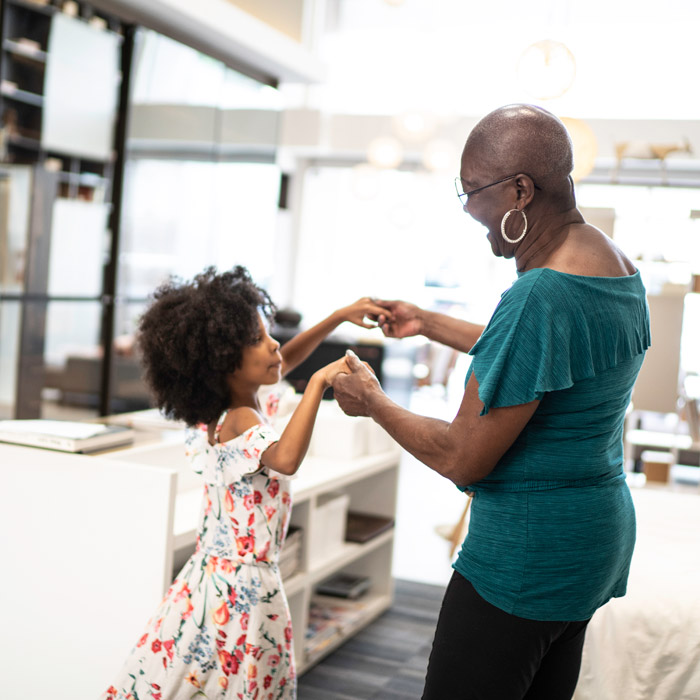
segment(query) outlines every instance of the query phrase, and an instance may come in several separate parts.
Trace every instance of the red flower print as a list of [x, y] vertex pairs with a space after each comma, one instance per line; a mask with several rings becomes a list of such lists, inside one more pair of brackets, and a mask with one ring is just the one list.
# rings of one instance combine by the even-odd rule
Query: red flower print
[[[249, 687], [249, 692], [253, 693], [252, 692], [257, 691], [257, 682], [258, 681], [254, 680], [250, 682]], [[257, 692], [255, 692], [253, 698], [257, 698]]]
[[275, 667], [279, 665], [280, 661], [280, 656], [278, 655], [271, 655], [268, 659], [268, 665], [272, 667]]
[[251, 527], [253, 524], [255, 520], [255, 515], [254, 513], [250, 513], [248, 520], [248, 527]]
[[237, 659], [242, 662], [244, 657], [244, 654], [242, 649], [241, 648], [237, 648], [234, 650], [234, 654]]
[[184, 619], [188, 619], [191, 615], [194, 609], [190, 599], [188, 597], [187, 602], [187, 609], [182, 613], [181, 617], [184, 621]]
[[249, 619], [249, 613], [244, 613], [241, 617], [240, 624], [242, 630], [247, 631], [248, 627]]
[[284, 687], [286, 684], [286, 678], [282, 678], [279, 683], [280, 688], [281, 687]]
[[284, 631], [285, 639], [287, 642], [291, 642], [293, 635], [291, 624], [287, 624]]
[[151, 696], [153, 700], [162, 700], [162, 694], [159, 692], [157, 692], [152, 694]]
[[157, 639], [155, 640], [154, 640], [151, 646], [152, 652], [156, 653], [160, 652], [161, 648], [161, 641]]
[[[250, 453], [249, 453], [247, 449], [244, 449], [243, 452], [244, 457], [247, 459], [252, 459], [252, 457]], [[250, 439], [250, 436], [249, 436], [245, 439]]]
[[249, 536], [245, 537], [235, 537], [239, 556], [244, 556], [249, 553], [253, 552], [254, 546], [254, 541], [252, 537]]
[[218, 683], [221, 688], [226, 689], [228, 686], [228, 679], [226, 676], [222, 676], [218, 678]]
[[175, 602], [177, 602], [183, 598], [190, 595], [190, 591], [187, 584], [184, 582], [179, 592], [175, 596], [173, 600]]
[[224, 600], [219, 607], [212, 612], [212, 617], [215, 624], [220, 625], [224, 625], [230, 620], [230, 615], [228, 609], [227, 604]]
[[172, 661], [173, 659], [174, 651], [173, 653], [174, 640], [172, 639], [163, 642], [163, 646], [167, 654], [168, 658]]
[[235, 589], [231, 588], [228, 598], [232, 606], [235, 606], [237, 597], [237, 594]]
[[221, 570], [225, 573], [233, 573], [234, 569], [233, 563], [228, 559], [220, 559], [220, 566]]
[[282, 499], [283, 504], [287, 505], [291, 502], [291, 498], [289, 492], [283, 490]]
[[272, 518], [276, 512], [276, 508], [273, 507], [268, 505], [264, 508], [266, 516], [269, 522]]
[[238, 639], [236, 643], [236, 646], [241, 646], [245, 644], [246, 642], [247, 634], [242, 634]]
[[231, 674], [235, 675], [238, 671], [239, 664], [238, 660], [225, 650], [220, 650], [218, 653], [218, 657], [223, 671], [227, 676]]
[[266, 616], [271, 620], [274, 621], [278, 619], [279, 615], [275, 614], [270, 614]]
[[277, 412], [279, 403], [279, 396], [275, 394], [270, 394], [267, 399], [266, 404], [266, 412], [267, 416], [271, 416]]
[[243, 501], [245, 508], [248, 510], [252, 509], [254, 505], [254, 498], [253, 494], [248, 494], [244, 497]]
[[148, 637], [148, 633], [145, 633], [140, 639], [135, 646], [139, 647], [143, 646], [146, 642]]
[[210, 556], [207, 563], [206, 568], [206, 573], [210, 576], [215, 573], [218, 562], [218, 558], [215, 556]]
[[266, 689], [270, 687], [272, 680], [272, 676], [268, 675], [264, 677], [263, 686]]
[[225, 495], [224, 502], [225, 508], [227, 512], [232, 512], [234, 509], [234, 504], [233, 497], [229, 489], [227, 489]]
[[279, 482], [277, 479], [273, 479], [267, 489], [269, 495], [273, 498], [276, 496], [279, 491]]
[[262, 494], [259, 490], [255, 490], [253, 496], [254, 494], [254, 503], [259, 505], [262, 501]]

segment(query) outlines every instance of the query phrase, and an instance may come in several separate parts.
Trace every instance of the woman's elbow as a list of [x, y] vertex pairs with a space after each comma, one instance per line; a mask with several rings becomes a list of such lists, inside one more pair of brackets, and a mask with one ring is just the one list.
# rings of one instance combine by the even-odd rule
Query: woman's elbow
[[449, 457], [446, 461], [443, 475], [451, 481], [457, 486], [462, 487], [468, 486], [479, 481], [489, 474], [495, 465], [490, 465], [476, 462], [467, 456], [458, 454]]

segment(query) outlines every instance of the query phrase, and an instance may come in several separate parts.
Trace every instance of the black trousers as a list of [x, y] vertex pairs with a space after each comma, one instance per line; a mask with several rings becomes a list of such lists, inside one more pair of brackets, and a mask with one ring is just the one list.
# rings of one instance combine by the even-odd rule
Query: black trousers
[[587, 620], [574, 622], [549, 622], [529, 620], [509, 614], [485, 601], [465, 578], [455, 571], [447, 587], [439, 617], [427, 672], [423, 700], [571, 700], [578, 679]]

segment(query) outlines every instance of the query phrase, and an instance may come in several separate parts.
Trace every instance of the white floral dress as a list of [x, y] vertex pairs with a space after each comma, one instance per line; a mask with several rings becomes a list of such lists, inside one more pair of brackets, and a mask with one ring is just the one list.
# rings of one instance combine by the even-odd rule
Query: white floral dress
[[[174, 700], [200, 698], [215, 700], [295, 700], [296, 686], [290, 614], [277, 564], [280, 548], [286, 534], [291, 508], [290, 479], [260, 466], [260, 454], [280, 438], [270, 425], [262, 422], [226, 443], [209, 444], [206, 428], [187, 430], [186, 451], [195, 472], [202, 474], [205, 484], [196, 551], [175, 579], [128, 658], [116, 683], [103, 694], [104, 700]], [[269, 418], [276, 412], [277, 396], [270, 395], [265, 410]], [[219, 419], [218, 433], [226, 413]]]

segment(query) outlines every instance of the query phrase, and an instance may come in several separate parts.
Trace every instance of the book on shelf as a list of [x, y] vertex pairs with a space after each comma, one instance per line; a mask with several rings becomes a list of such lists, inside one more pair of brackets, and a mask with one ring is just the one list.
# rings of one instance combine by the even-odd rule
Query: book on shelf
[[73, 453], [88, 452], [131, 443], [134, 438], [134, 430], [128, 427], [75, 421], [36, 419], [28, 420], [0, 420], [0, 442], [50, 449]]
[[351, 542], [360, 543], [364, 543], [393, 527], [394, 521], [393, 517], [378, 516], [364, 513], [349, 511], [347, 517], [347, 522], [345, 540]]
[[358, 598], [368, 591], [370, 587], [371, 581], [369, 577], [350, 574], [340, 572], [319, 583], [316, 589], [317, 593], [328, 596], [332, 596], [354, 600]]
[[159, 408], [153, 408], [134, 412], [119, 414], [110, 418], [110, 423], [122, 425], [139, 429], [172, 430], [182, 430], [186, 428], [186, 424], [182, 421], [167, 418]]

